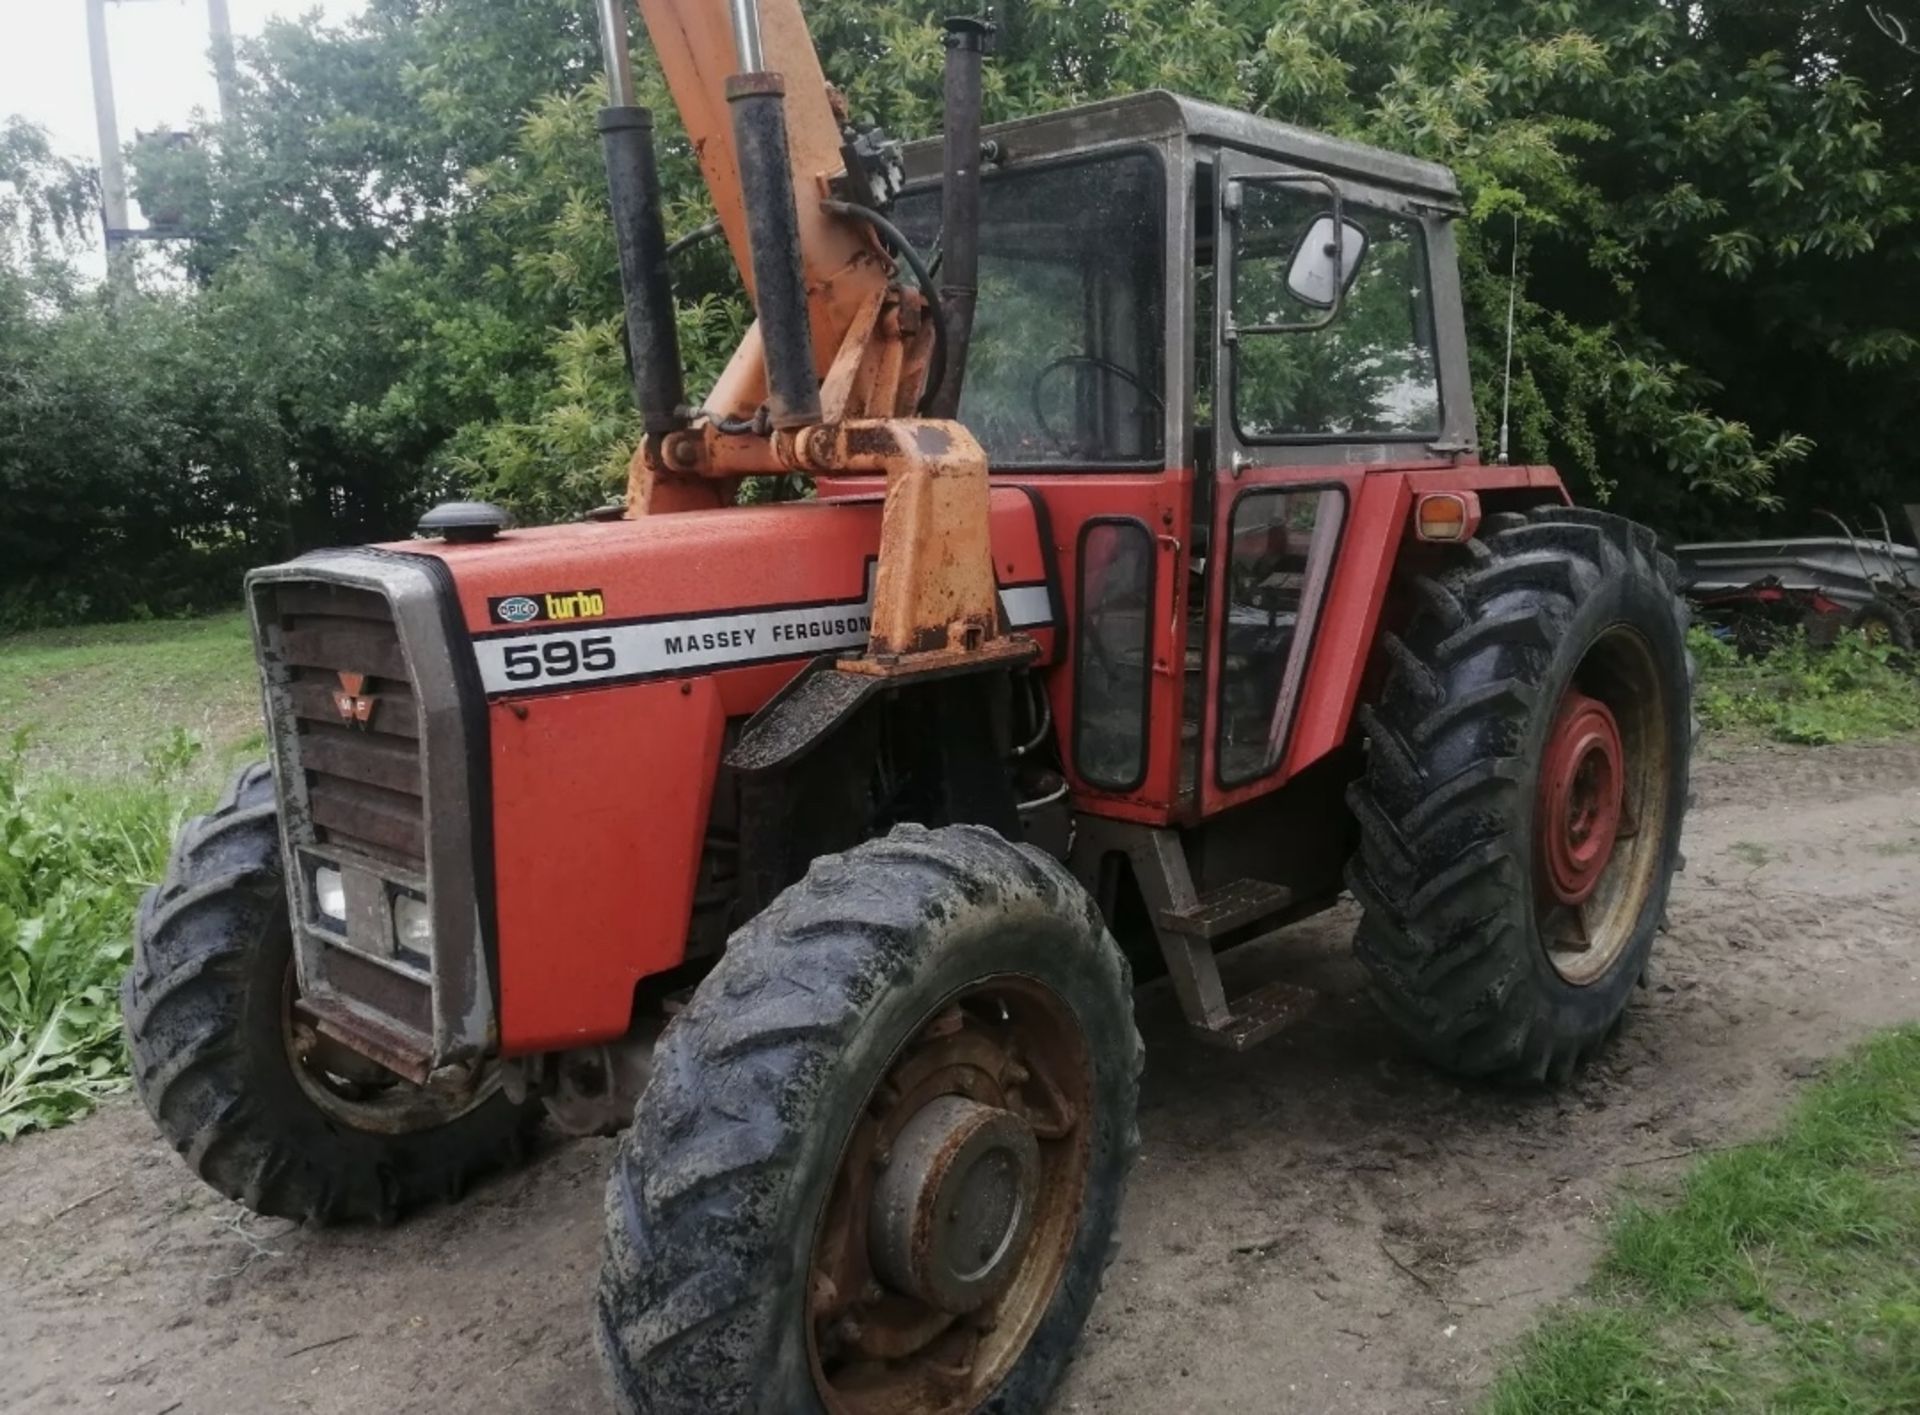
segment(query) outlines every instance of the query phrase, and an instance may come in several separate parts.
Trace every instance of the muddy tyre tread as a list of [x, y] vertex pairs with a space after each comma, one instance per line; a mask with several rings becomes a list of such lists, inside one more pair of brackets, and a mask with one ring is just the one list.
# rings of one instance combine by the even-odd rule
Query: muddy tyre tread
[[[1588, 597], [1624, 576], [1665, 589], [1675, 638], [1683, 646], [1688, 619], [1675, 567], [1646, 528], [1605, 513], [1553, 505], [1489, 517], [1454, 565], [1408, 584], [1416, 613], [1388, 654], [1385, 690], [1361, 719], [1370, 744], [1368, 771], [1347, 793], [1362, 841], [1346, 878], [1364, 913], [1355, 944], [1383, 1011], [1428, 1059], [1460, 1074], [1537, 1081], [1563, 1079], [1611, 1035], [1618, 1013], [1573, 1028], [1541, 1002], [1533, 980], [1530, 857], [1509, 836], [1533, 783], [1520, 757], [1526, 727], [1552, 683], [1555, 646]], [[1640, 981], [1650, 937], [1629, 948], [1623, 962]], [[1690, 721], [1679, 733], [1689, 753], [1697, 724]], [[1666, 870], [1657, 891], [1664, 906]]]
[[144, 894], [135, 916], [134, 962], [122, 983], [121, 1001], [136, 1090], [160, 1131], [204, 1182], [255, 1213], [322, 1223], [366, 1219], [388, 1222], [428, 1199], [457, 1197], [474, 1177], [523, 1157], [539, 1107], [512, 1107], [500, 1095], [440, 1129], [393, 1137], [348, 1130], [320, 1111], [297, 1085], [279, 1030], [280, 991], [289, 954], [285, 895], [272, 775], [263, 762], [237, 773], [213, 809], [181, 827], [163, 882]]
[[[1013, 845], [984, 827], [902, 828], [843, 854], [817, 858], [805, 877], [734, 935], [721, 962], [660, 1040], [651, 1080], [616, 1159], [606, 1193], [607, 1242], [595, 1307], [596, 1337], [618, 1404], [628, 1412], [816, 1411], [812, 1393], [772, 1387], [763, 1353], [773, 1322], [769, 1292], [791, 1276], [792, 1256], [779, 1251], [780, 1231], [769, 1219], [800, 1166], [816, 1081], [850, 1048], [880, 993], [907, 985], [949, 911], [986, 900], [1022, 900], [1075, 919], [1102, 989], [1124, 1006], [1124, 1037], [1118, 1062], [1126, 1120], [1114, 1155], [1089, 1175], [1090, 1192], [1110, 1223], [1139, 1138], [1133, 1115], [1144, 1049], [1132, 1020], [1129, 967], [1086, 894], [1058, 863], [1031, 847]], [[1042, 1330], [986, 1410], [1035, 1409], [1008, 1387], [1045, 1392], [1058, 1378], [1113, 1252], [1103, 1234], [1098, 1262], [1067, 1268]], [[1076, 1316], [1049, 1334], [1064, 1303]]]

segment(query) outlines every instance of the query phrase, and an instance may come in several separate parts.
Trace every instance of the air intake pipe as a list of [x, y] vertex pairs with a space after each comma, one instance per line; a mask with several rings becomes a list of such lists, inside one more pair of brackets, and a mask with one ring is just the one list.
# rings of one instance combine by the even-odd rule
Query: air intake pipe
[[757, 0], [729, 0], [739, 71], [726, 80], [726, 95], [731, 111], [759, 325], [767, 373], [769, 418], [774, 428], [793, 428], [820, 421], [820, 403], [784, 107], [785, 85], [782, 75], [764, 68]]
[[967, 17], [955, 17], [945, 20], [943, 224], [940, 298], [946, 325], [946, 360], [941, 382], [926, 408], [930, 416], [947, 418], [958, 416], [977, 297], [981, 191], [982, 62], [995, 30], [991, 22]]
[[596, 115], [602, 143], [619, 258], [635, 400], [647, 433], [658, 436], [682, 428], [688, 421], [673, 296], [668, 267], [661, 194], [653, 144], [652, 112], [635, 104], [622, 0], [597, 0], [611, 104]]

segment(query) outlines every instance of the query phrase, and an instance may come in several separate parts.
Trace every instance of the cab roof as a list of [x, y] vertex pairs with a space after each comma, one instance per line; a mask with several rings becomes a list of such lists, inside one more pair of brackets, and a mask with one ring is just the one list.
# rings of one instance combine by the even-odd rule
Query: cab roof
[[[1304, 168], [1391, 188], [1452, 208], [1459, 205], [1459, 189], [1452, 171], [1446, 166], [1161, 90], [1148, 90], [989, 126], [983, 133], [1001, 144], [1007, 162], [1051, 156], [1122, 142], [1178, 139], [1226, 147]], [[905, 152], [910, 180], [938, 175], [942, 163], [938, 138], [912, 143]]]

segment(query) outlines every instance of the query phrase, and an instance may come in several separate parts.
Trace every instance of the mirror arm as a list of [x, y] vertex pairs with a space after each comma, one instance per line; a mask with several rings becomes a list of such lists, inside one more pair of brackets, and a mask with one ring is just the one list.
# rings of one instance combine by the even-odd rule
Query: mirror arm
[[[1332, 300], [1322, 317], [1311, 321], [1265, 325], [1236, 326], [1231, 322], [1232, 290], [1227, 291], [1228, 322], [1224, 332], [1224, 341], [1230, 346], [1237, 345], [1239, 336], [1246, 334], [1274, 334], [1312, 332], [1328, 327], [1338, 319], [1342, 311], [1346, 289], [1344, 252], [1346, 237], [1343, 203], [1339, 186], [1328, 177], [1315, 173], [1277, 173], [1235, 178], [1223, 194], [1222, 211], [1231, 220], [1237, 221], [1243, 209], [1241, 188], [1250, 181], [1279, 185], [1316, 185], [1326, 188], [1331, 198], [1331, 213], [1334, 226], [1334, 286]], [[1232, 275], [1237, 281], [1237, 260]]]

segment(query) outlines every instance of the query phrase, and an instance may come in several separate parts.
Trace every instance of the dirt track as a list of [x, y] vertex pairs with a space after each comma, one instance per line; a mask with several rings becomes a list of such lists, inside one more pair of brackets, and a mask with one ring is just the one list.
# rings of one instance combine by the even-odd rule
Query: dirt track
[[[1163, 983], [1141, 995], [1149, 1064], [1141, 1120], [1145, 1148], [1123, 1219], [1123, 1246], [1057, 1409], [1095, 1412], [1440, 1411], [1470, 1403], [1541, 1306], [1575, 1290], [1590, 1269], [1599, 1206], [1623, 1184], [1657, 1179], [1693, 1153], [1761, 1131], [1822, 1060], [1874, 1027], [1920, 1017], [1920, 745], [1816, 750], [1709, 749], [1700, 765], [1684, 875], [1654, 976], [1612, 1049], [1563, 1091], [1531, 1095], [1457, 1085], [1411, 1061], [1364, 998], [1343, 912], [1242, 951], [1240, 972], [1268, 972], [1277, 953], [1328, 999], [1291, 1033], [1242, 1058], [1188, 1040]], [[72, 1129], [0, 1147], [0, 1409], [183, 1415], [231, 1411], [602, 1411], [605, 1407], [586, 1323], [609, 1141], [556, 1143], [529, 1169], [393, 1230], [304, 1231], [243, 1217], [194, 1183], [129, 1100]]]

